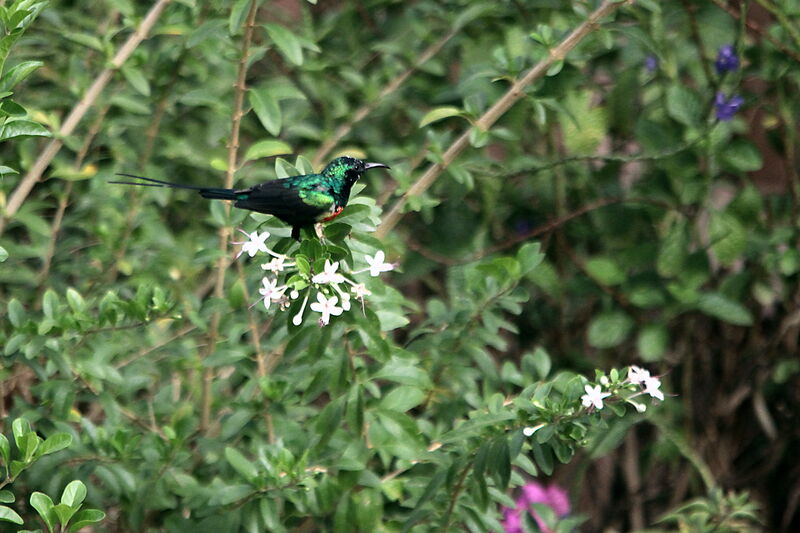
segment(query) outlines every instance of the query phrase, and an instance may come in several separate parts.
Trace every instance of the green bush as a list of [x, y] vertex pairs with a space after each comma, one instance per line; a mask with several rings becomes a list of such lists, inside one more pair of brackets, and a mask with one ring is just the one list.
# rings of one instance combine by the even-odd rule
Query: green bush
[[[800, 11], [792, 0], [672, 2], [499, 2], [486, 0], [313, 2], [216, 1], [52, 3], [18, 0], [0, 7], [0, 276], [3, 427], [32, 424], [1, 456], [17, 500], [3, 492], [0, 520], [66, 532], [101, 519], [96, 531], [513, 531], [512, 519], [533, 532], [541, 519], [553, 531], [587, 530], [790, 531], [800, 518], [794, 506], [797, 395], [798, 195], [796, 131]], [[198, 186], [239, 187], [315, 170], [342, 154], [389, 164], [392, 170], [366, 173], [341, 216], [297, 244], [277, 219], [204, 200], [191, 191], [109, 185], [120, 171]], [[537, 501], [513, 511], [534, 479], [569, 489], [573, 512], [567, 517]], [[67, 448], [51, 456], [41, 451], [56, 435]], [[64, 494], [58, 505], [45, 494]]]

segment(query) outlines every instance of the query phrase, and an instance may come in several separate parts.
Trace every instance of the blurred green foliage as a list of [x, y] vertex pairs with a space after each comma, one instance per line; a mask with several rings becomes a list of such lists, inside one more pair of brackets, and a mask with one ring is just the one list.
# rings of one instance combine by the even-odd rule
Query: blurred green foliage
[[[241, 49], [251, 0], [230, 1], [170, 1], [147, 38], [113, 77], [33, 189], [0, 234], [1, 419], [29, 421], [45, 444], [57, 435], [71, 435], [70, 447], [32, 462], [12, 484], [18, 502], [0, 495], [28, 525], [83, 501], [46, 502], [78, 479], [88, 487], [86, 501], [108, 513], [97, 531], [502, 531], [502, 507], [514, 507], [514, 489], [533, 476], [552, 475], [570, 491], [588, 530], [640, 530], [662, 518], [684, 531], [710, 531], [722, 522], [733, 531], [752, 531], [756, 506], [768, 530], [789, 531], [799, 524], [797, 463], [800, 364], [797, 137], [800, 10], [794, 0], [620, 3], [487, 131], [474, 125], [515, 80], [548, 56], [601, 2], [450, 0], [260, 1], [251, 46], [245, 57]], [[276, 220], [204, 201], [190, 192], [108, 185], [116, 171], [199, 185], [223, 186], [241, 61], [247, 68], [235, 180], [237, 187], [314, 169], [339, 154], [391, 164], [391, 173], [371, 172], [320, 245], [308, 240], [298, 247], [311, 266], [332, 258], [361, 269], [364, 256], [383, 249], [400, 271], [368, 282], [372, 296], [322, 329], [311, 316], [295, 327], [289, 314], [250, 306], [264, 271], [219, 242], [229, 227], [271, 232], [275, 250], [292, 255], [299, 250]], [[17, 0], [0, 8], [0, 211], [43, 151], [42, 135], [56, 135], [69, 113], [153, 6], [150, 1], [52, 2]], [[663, 376], [666, 403], [641, 415], [620, 403], [600, 413], [569, 412], [594, 368], [622, 367], [634, 363]], [[470, 144], [422, 195], [402, 195], [466, 131]], [[402, 222], [380, 241], [373, 236], [383, 209], [405, 200]], [[741, 56], [741, 69], [721, 74], [713, 68], [718, 49], [728, 43]], [[731, 121], [716, 119], [716, 92], [746, 99]], [[225, 266], [222, 294], [214, 292], [218, 264]], [[545, 421], [547, 427], [526, 438], [522, 429]]]

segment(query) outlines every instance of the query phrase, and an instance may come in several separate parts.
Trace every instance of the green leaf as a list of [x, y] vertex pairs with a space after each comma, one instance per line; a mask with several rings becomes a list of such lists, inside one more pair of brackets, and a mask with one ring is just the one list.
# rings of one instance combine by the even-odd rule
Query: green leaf
[[267, 32], [282, 54], [293, 64], [299, 66], [303, 64], [303, 55], [301, 42], [291, 31], [283, 26], [276, 24], [269, 23], [264, 25]]
[[670, 117], [683, 124], [689, 126], [695, 125], [699, 122], [703, 110], [701, 102], [697, 95], [690, 89], [682, 85], [673, 85], [667, 89], [667, 96], [666, 103], [667, 111]]
[[32, 432], [31, 426], [29, 421], [26, 418], [20, 417], [15, 419], [12, 423], [12, 432], [18, 449], [22, 450], [21, 439], [26, 435]]
[[252, 89], [248, 91], [249, 99], [255, 113], [264, 127], [271, 135], [276, 136], [280, 133], [282, 122], [282, 116], [280, 107], [278, 103], [266, 89]]
[[546, 351], [542, 347], [537, 347], [531, 357], [531, 361], [535, 369], [539, 379], [543, 380], [549, 375], [552, 365], [551, 359]]
[[500, 437], [494, 443], [489, 454], [488, 459], [487, 467], [489, 471], [497, 475], [499, 489], [504, 490], [507, 488], [511, 474], [511, 461], [508, 440], [504, 437]]
[[255, 1], [257, 0], [238, 0], [232, 7], [228, 22], [229, 32], [230, 35], [235, 35], [239, 33], [247, 17], [251, 2]]
[[757, 147], [750, 142], [742, 139], [736, 139], [726, 145], [721, 157], [725, 163], [732, 171], [747, 172], [757, 171], [763, 167], [763, 159]]
[[639, 332], [637, 340], [637, 346], [639, 354], [642, 360], [648, 362], [655, 362], [661, 360], [667, 346], [669, 337], [667, 328], [662, 324], [648, 324], [642, 328]]
[[263, 140], [251, 145], [248, 149], [245, 155], [245, 160], [249, 161], [267, 157], [290, 154], [292, 152], [292, 148], [285, 142], [277, 140]]
[[18, 328], [24, 324], [27, 318], [24, 308], [17, 298], [12, 298], [9, 302], [7, 308], [7, 312], [10, 323], [13, 327]]
[[2, 165], [0, 165], [0, 178], [7, 174], [18, 174], [20, 173], [16, 170], [10, 167]]
[[150, 96], [151, 92], [149, 81], [141, 70], [127, 64], [121, 68], [123, 74], [126, 79], [137, 92], [144, 96]]
[[23, 519], [12, 509], [4, 505], [0, 505], [0, 521], [6, 521], [21, 525], [24, 523]]
[[69, 533], [76, 533], [87, 526], [102, 521], [106, 516], [104, 512], [96, 509], [83, 509], [74, 516], [74, 520], [69, 529]]
[[748, 326], [752, 325], [753, 317], [751, 313], [745, 306], [738, 302], [734, 301], [723, 295], [718, 293], [709, 293], [701, 295], [696, 307], [706, 315], [722, 320], [729, 323], [741, 326]]
[[31, 494], [30, 499], [31, 506], [37, 511], [51, 533], [52, 533], [55, 525], [58, 520], [54, 510], [54, 505], [50, 497], [43, 493], [39, 492], [35, 492]]
[[658, 254], [656, 267], [658, 272], [661, 276], [669, 278], [677, 276], [684, 267], [688, 254], [688, 241], [685, 223], [678, 223], [673, 226], [661, 243], [661, 247]]
[[85, 311], [86, 307], [85, 301], [78, 291], [71, 287], [66, 290], [66, 298], [69, 305], [73, 312], [78, 313]]
[[12, 503], [15, 501], [15, 497], [13, 493], [9, 490], [0, 490], [0, 503]]
[[442, 106], [433, 109], [424, 115], [420, 121], [419, 126], [421, 128], [426, 126], [434, 122], [447, 118], [459, 116], [463, 116], [463, 110], [457, 107], [451, 106]]
[[626, 280], [625, 272], [620, 268], [614, 260], [608, 257], [596, 257], [586, 261], [586, 268], [591, 277], [603, 285], [610, 286], [618, 285], [622, 283]]
[[42, 440], [35, 432], [30, 432], [23, 435], [16, 441], [19, 449], [22, 454], [22, 458], [25, 463], [30, 462], [34, 457]]
[[42, 307], [44, 314], [47, 318], [55, 319], [57, 314], [59, 310], [59, 300], [57, 295], [54, 290], [49, 289], [44, 293], [43, 300], [43, 307]]
[[63, 490], [61, 498], [61, 503], [73, 508], [76, 508], [82, 504], [87, 494], [87, 489], [83, 482], [79, 480], [73, 480]]
[[608, 127], [607, 110], [603, 107], [599, 107], [592, 105], [593, 94], [589, 90], [578, 92], [570, 92], [563, 101], [566, 112], [560, 113], [559, 118], [563, 131], [564, 144], [569, 152], [573, 154], [589, 154], [594, 153], [599, 145], [606, 136]]
[[258, 471], [255, 465], [250, 461], [240, 452], [236, 449], [229, 446], [225, 448], [225, 456], [229, 464], [243, 477], [249, 482], [253, 482], [257, 477]]
[[69, 433], [64, 432], [60, 432], [52, 435], [46, 439], [44, 441], [39, 447], [38, 451], [39, 455], [47, 455], [64, 449], [70, 446], [73, 438]]
[[408, 386], [400, 386], [391, 391], [381, 400], [380, 405], [381, 408], [394, 411], [405, 412], [421, 404], [424, 400], [426, 395], [424, 391], [418, 387]]
[[416, 366], [414, 361], [403, 359], [396, 357], [392, 357], [389, 362], [382, 367], [372, 378], [373, 380], [383, 379], [406, 385], [418, 386], [424, 389], [430, 388], [431, 385], [428, 373]]
[[619, 311], [611, 311], [602, 313], [593, 318], [589, 325], [588, 332], [588, 340], [590, 345], [597, 348], [609, 348], [617, 346], [626, 340], [634, 323], [632, 319], [624, 313]]
[[53, 507], [53, 511], [59, 523], [62, 527], [62, 529], [68, 524], [73, 515], [77, 512], [80, 505], [74, 508], [70, 506], [63, 503], [59, 503]]
[[537, 242], [533, 242], [531, 243], [526, 243], [521, 247], [517, 253], [517, 260], [521, 268], [521, 275], [524, 276], [530, 273], [541, 264], [545, 257], [545, 254], [541, 252], [541, 245]]
[[85, 34], [74, 32], [65, 32], [61, 35], [66, 39], [76, 43], [93, 49], [100, 52], [103, 52], [104, 48], [102, 41], [94, 35]]
[[12, 120], [0, 126], [0, 142], [14, 138], [31, 136], [48, 137], [52, 135], [49, 131], [40, 124], [27, 120]]
[[729, 266], [742, 256], [745, 250], [747, 242], [747, 231], [735, 216], [728, 213], [713, 212], [711, 217], [710, 226], [711, 250], [723, 266]]
[[26, 116], [27, 112], [22, 106], [9, 99], [5, 99], [0, 104], [0, 116]]

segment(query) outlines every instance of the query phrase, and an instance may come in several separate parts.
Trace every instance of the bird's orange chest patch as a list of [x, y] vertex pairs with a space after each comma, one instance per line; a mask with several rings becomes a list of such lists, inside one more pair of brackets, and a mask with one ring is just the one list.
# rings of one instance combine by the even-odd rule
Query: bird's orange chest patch
[[343, 210], [345, 208], [341, 206], [337, 206], [329, 216], [323, 218], [322, 221], [325, 222], [335, 219]]

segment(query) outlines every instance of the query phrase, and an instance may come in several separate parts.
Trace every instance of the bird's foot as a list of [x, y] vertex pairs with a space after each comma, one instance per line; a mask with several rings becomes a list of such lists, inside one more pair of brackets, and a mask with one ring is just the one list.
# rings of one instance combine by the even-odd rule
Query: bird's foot
[[322, 223], [318, 223], [314, 224], [314, 229], [317, 236], [319, 240], [324, 240], [324, 231]]

